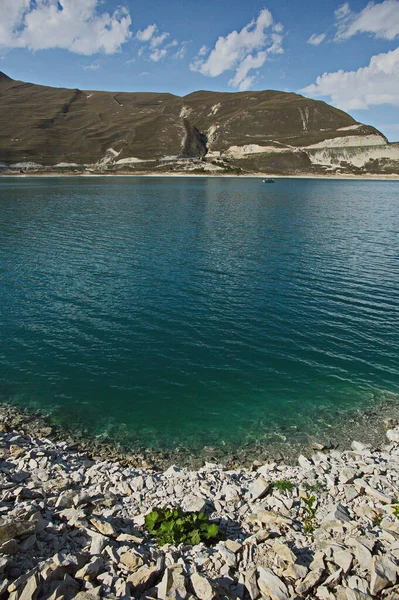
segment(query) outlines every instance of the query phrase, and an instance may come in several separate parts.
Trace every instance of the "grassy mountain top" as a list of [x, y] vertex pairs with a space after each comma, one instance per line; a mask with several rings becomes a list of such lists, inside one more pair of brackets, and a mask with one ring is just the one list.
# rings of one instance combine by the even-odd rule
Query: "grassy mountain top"
[[271, 90], [231, 93], [199, 91], [180, 97], [167, 93], [81, 91], [77, 89], [55, 88], [12, 80], [5, 73], [0, 73], [0, 161], [8, 163], [31, 161], [46, 165], [64, 163], [93, 164], [111, 157], [113, 161], [131, 158], [148, 161], [170, 156], [191, 156], [200, 158], [210, 153], [228, 152], [230, 148], [252, 145], [269, 147], [281, 145], [290, 150], [336, 137], [376, 135], [386, 140], [376, 129], [358, 123], [346, 113], [323, 102], [310, 99], [297, 94]]

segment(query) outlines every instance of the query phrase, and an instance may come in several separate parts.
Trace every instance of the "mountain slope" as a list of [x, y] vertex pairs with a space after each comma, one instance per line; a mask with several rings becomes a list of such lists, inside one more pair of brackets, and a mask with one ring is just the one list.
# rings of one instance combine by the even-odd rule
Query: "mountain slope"
[[[357, 124], [354, 119], [345, 113], [322, 102], [309, 99], [293, 93], [273, 91], [224, 93], [206, 92], [196, 92], [181, 99], [187, 109], [186, 113], [197, 125], [201, 131], [211, 131], [212, 149], [226, 150], [229, 146], [252, 143], [263, 144], [272, 140], [296, 146], [300, 146], [327, 138], [326, 131], [334, 136], [339, 128]], [[381, 134], [371, 127], [366, 127], [365, 132]]]
[[135, 168], [157, 164], [186, 157], [216, 161], [216, 168], [223, 168], [224, 161], [247, 170], [306, 170], [316, 163], [322, 152], [316, 150], [332, 147], [388, 146], [386, 138], [373, 127], [360, 124], [347, 114], [323, 102], [309, 99], [296, 94], [276, 91], [225, 93], [202, 91], [192, 93], [182, 98], [168, 93], [119, 93], [60, 89], [15, 81], [0, 72], [0, 161], [7, 164], [32, 162], [50, 166], [60, 164], [97, 165], [97, 169], [108, 169], [112, 166]]

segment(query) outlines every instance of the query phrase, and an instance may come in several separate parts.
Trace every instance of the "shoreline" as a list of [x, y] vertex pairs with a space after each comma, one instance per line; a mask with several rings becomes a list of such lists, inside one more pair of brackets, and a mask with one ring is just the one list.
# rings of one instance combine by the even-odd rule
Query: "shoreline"
[[[201, 600], [277, 600], [312, 598], [319, 600], [370, 600], [374, 598], [397, 600], [399, 588], [399, 503], [399, 428], [389, 429], [379, 441], [379, 450], [354, 440], [345, 452], [318, 447], [311, 454], [298, 456], [294, 467], [273, 461], [259, 461], [250, 468], [227, 469], [218, 463], [208, 462], [201, 468], [192, 470], [174, 465], [165, 470], [131, 467], [99, 457], [92, 457], [61, 442], [54, 443], [45, 436], [32, 436], [3, 422], [0, 431], [1, 460], [0, 467], [1, 518], [0, 523], [0, 594], [13, 600], [53, 600], [62, 599], [91, 600], [123, 598]], [[188, 512], [204, 511], [220, 531], [214, 543], [158, 545], [145, 527], [145, 516], [155, 508], [179, 507]]]
[[293, 464], [299, 454], [311, 452], [314, 448], [320, 446], [341, 451], [346, 451], [354, 438], [376, 447], [384, 436], [388, 423], [399, 423], [399, 402], [396, 394], [386, 392], [381, 398], [342, 412], [336, 419], [335, 426], [327, 424], [311, 431], [306, 430], [278, 432], [266, 431], [257, 438], [246, 441], [236, 445], [202, 446], [180, 445], [176, 447], [155, 448], [150, 446], [124, 444], [118, 443], [118, 438], [90, 435], [79, 429], [73, 424], [54, 422], [51, 412], [42, 409], [23, 407], [8, 402], [0, 402], [0, 427], [4, 424], [15, 429], [19, 428], [25, 434], [36, 436], [45, 434], [48, 439], [56, 443], [64, 443], [91, 456], [120, 461], [127, 465], [138, 467], [165, 469], [176, 463], [179, 467], [200, 468], [207, 462], [216, 461], [228, 468], [252, 468], [253, 462], [271, 460]]
[[216, 178], [249, 179], [253, 178], [294, 179], [310, 179], [333, 180], [380, 181], [399, 181], [399, 174], [366, 174], [362, 175], [348, 174], [313, 174], [315, 173], [286, 175], [265, 173], [243, 174], [236, 175], [226, 174], [215, 174], [211, 173], [207, 174], [189, 173], [139, 173], [135, 174], [129, 173], [78, 173], [64, 173], [51, 172], [47, 173], [0, 173], [0, 178], [19, 178], [97, 178], [101, 177], [114, 178], [121, 178], [125, 177], [132, 178], [161, 178], [165, 177], [170, 178]]

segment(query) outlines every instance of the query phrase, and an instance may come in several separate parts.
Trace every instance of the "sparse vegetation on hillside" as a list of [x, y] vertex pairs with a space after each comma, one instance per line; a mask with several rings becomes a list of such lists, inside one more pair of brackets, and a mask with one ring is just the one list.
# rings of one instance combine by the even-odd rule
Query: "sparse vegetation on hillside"
[[[8, 164], [33, 162], [46, 166], [54, 166], [60, 163], [76, 163], [80, 165], [92, 165], [99, 172], [118, 172], [123, 159], [139, 160], [142, 171], [169, 170], [185, 171], [176, 163], [183, 157], [201, 161], [209, 150], [223, 152], [232, 147], [251, 144], [286, 148], [283, 152], [251, 154], [231, 158], [231, 165], [227, 165], [227, 156], [213, 163], [227, 173], [239, 175], [244, 172], [285, 173], [310, 172], [313, 166], [306, 153], [295, 148], [339, 136], [381, 134], [369, 126], [351, 129], [357, 123], [348, 114], [323, 102], [305, 98], [297, 94], [270, 90], [238, 93], [196, 92], [181, 98], [169, 93], [119, 93], [60, 89], [17, 82], [0, 73], [0, 161]], [[396, 165], [384, 164], [384, 171], [390, 172]], [[197, 174], [209, 173], [197, 166]], [[163, 166], [165, 157], [170, 157]]]

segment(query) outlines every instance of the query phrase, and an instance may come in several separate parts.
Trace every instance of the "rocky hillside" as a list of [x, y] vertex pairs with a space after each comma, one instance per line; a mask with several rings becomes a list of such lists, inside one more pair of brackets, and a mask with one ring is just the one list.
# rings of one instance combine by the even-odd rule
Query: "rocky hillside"
[[170, 171], [177, 170], [291, 173], [329, 170], [385, 172], [399, 172], [399, 146], [392, 144], [375, 128], [358, 123], [346, 113], [323, 102], [309, 99], [296, 94], [274, 91], [227, 93], [200, 91], [181, 97], [165, 93], [120, 93], [59, 89], [16, 81], [0, 72], [0, 167], [3, 171], [50, 168], [63, 170], [132, 171], [139, 172], [151, 170]]

